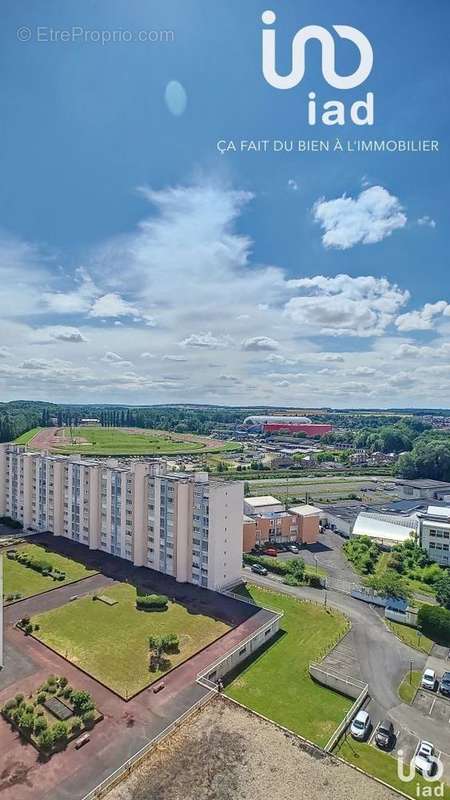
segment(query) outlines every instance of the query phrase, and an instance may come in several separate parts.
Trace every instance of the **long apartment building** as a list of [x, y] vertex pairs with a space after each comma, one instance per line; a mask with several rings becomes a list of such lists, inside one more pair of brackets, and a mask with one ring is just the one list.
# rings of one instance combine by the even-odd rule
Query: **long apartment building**
[[145, 461], [95, 460], [29, 451], [24, 446], [0, 445], [0, 514], [21, 522], [25, 530], [53, 533], [84, 545], [125, 559], [137, 566], [144, 566], [172, 576], [181, 582], [188, 582], [212, 589], [218, 589], [232, 583], [239, 577], [241, 567], [243, 486], [242, 482], [209, 480], [207, 473], [168, 473], [163, 461]]

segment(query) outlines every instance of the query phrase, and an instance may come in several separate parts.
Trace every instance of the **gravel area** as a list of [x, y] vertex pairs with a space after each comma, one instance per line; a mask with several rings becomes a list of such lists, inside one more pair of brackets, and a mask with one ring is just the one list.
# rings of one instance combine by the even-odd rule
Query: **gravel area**
[[362, 797], [366, 800], [395, 800], [399, 795], [314, 747], [308, 745], [296, 736], [287, 733], [222, 697], [216, 697], [160, 745], [123, 781], [107, 794], [107, 800], [257, 800], [261, 798], [273, 800], [285, 800], [290, 797], [299, 800], [323, 800], [328, 797], [338, 800], [348, 800], [352, 797]]

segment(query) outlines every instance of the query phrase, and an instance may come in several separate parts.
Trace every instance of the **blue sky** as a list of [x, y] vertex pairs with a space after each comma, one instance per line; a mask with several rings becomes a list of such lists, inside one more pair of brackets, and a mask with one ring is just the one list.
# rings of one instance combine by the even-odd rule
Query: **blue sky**
[[[0, 187], [0, 381], [3, 399], [32, 398], [79, 402], [190, 402], [352, 406], [448, 406], [450, 351], [450, 319], [448, 265], [448, 119], [449, 71], [447, 37], [450, 9], [444, 0], [362, 3], [355, 0], [287, 2], [168, 0], [164, 2], [35, 0], [18, 4], [5, 0], [0, 35], [0, 154], [2, 181]], [[289, 70], [291, 38], [304, 25], [352, 25], [369, 37], [375, 55], [372, 73], [362, 86], [343, 92], [330, 87], [321, 75], [319, 42], [308, 44], [305, 77], [296, 89], [276, 91], [261, 75], [261, 13], [268, 7], [276, 12], [278, 71]], [[439, 153], [218, 153], [217, 140], [333, 139], [439, 139]], [[320, 101], [343, 99], [347, 107], [370, 91], [375, 96], [375, 124], [371, 127], [306, 125], [306, 100], [312, 89]], [[343, 75], [356, 69], [355, 48], [348, 42], [336, 41], [336, 70]], [[171, 80], [181, 84], [188, 100], [184, 112], [173, 114], [164, 94]], [[158, 41], [135, 41], [143, 30]], [[103, 30], [117, 41], [98, 43]]]

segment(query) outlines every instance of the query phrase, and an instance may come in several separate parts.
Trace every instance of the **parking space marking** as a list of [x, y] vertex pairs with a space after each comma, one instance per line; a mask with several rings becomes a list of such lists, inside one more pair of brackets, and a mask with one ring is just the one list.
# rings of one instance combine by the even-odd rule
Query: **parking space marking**
[[436, 703], [436, 697], [434, 697], [429, 711], [429, 715], [431, 716], [435, 705]]

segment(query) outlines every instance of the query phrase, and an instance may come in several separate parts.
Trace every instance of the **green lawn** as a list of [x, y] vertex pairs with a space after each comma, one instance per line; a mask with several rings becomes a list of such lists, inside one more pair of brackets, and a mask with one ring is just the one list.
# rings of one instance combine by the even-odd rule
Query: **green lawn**
[[414, 698], [416, 692], [420, 685], [422, 674], [420, 671], [412, 671], [412, 673], [408, 672], [403, 679], [399, 687], [398, 693], [403, 702], [410, 704]]
[[225, 689], [227, 695], [295, 732], [321, 745], [326, 743], [351, 706], [351, 700], [314, 682], [309, 674], [308, 667], [311, 661], [319, 660], [348, 629], [347, 620], [340, 613], [278, 593], [247, 584], [247, 591], [256, 602], [285, 613], [281, 621], [282, 635], [261, 654], [251, 661], [247, 666]]
[[15, 444], [19, 444], [24, 445], [29, 443], [40, 430], [42, 430], [42, 427], [37, 427], [25, 432], [15, 439]]
[[120, 454], [127, 454], [132, 455], [149, 454], [192, 453], [204, 450], [204, 443], [195, 440], [189, 441], [178, 438], [174, 435], [141, 431], [131, 432], [118, 428], [86, 427], [72, 428], [72, 436], [75, 441], [71, 445], [70, 430], [66, 427], [65, 432], [67, 442], [56, 448], [58, 452], [68, 454], [75, 452], [109, 455]]
[[[426, 792], [420, 793], [426, 787], [433, 787], [433, 783], [428, 782], [418, 775], [410, 783], [402, 782], [398, 776], [396, 759], [390, 755], [366, 743], [357, 742], [347, 736], [341, 743], [339, 749], [334, 753], [346, 761], [358, 767], [371, 775], [380, 779], [413, 798], [431, 796]], [[444, 800], [450, 800], [450, 787], [445, 785], [443, 795]]]
[[34, 635], [125, 698], [132, 695], [159, 678], [164, 672], [149, 672], [148, 637], [172, 632], [178, 634], [180, 641], [180, 653], [169, 656], [172, 668], [225, 633], [230, 627], [224, 623], [199, 613], [189, 613], [188, 609], [180, 604], [169, 602], [169, 610], [162, 612], [152, 612], [138, 611], [135, 606], [136, 589], [128, 584], [120, 584], [102, 593], [118, 601], [116, 605], [108, 605], [91, 597], [85, 597], [33, 618], [33, 623], [38, 623], [41, 629]]
[[8, 558], [5, 551], [3, 561], [4, 575], [3, 590], [5, 598], [13, 594], [20, 594], [23, 599], [95, 574], [97, 570], [89, 570], [81, 563], [53, 552], [47, 548], [34, 544], [27, 544], [11, 548], [21, 552], [25, 552], [37, 558], [51, 562], [52, 566], [64, 572], [66, 577], [63, 581], [55, 581], [49, 576], [44, 576], [39, 572]]
[[395, 635], [397, 635], [404, 643], [417, 650], [424, 653], [429, 654], [433, 646], [433, 641], [422, 634], [418, 635], [417, 629], [391, 620], [386, 620], [386, 622]]

